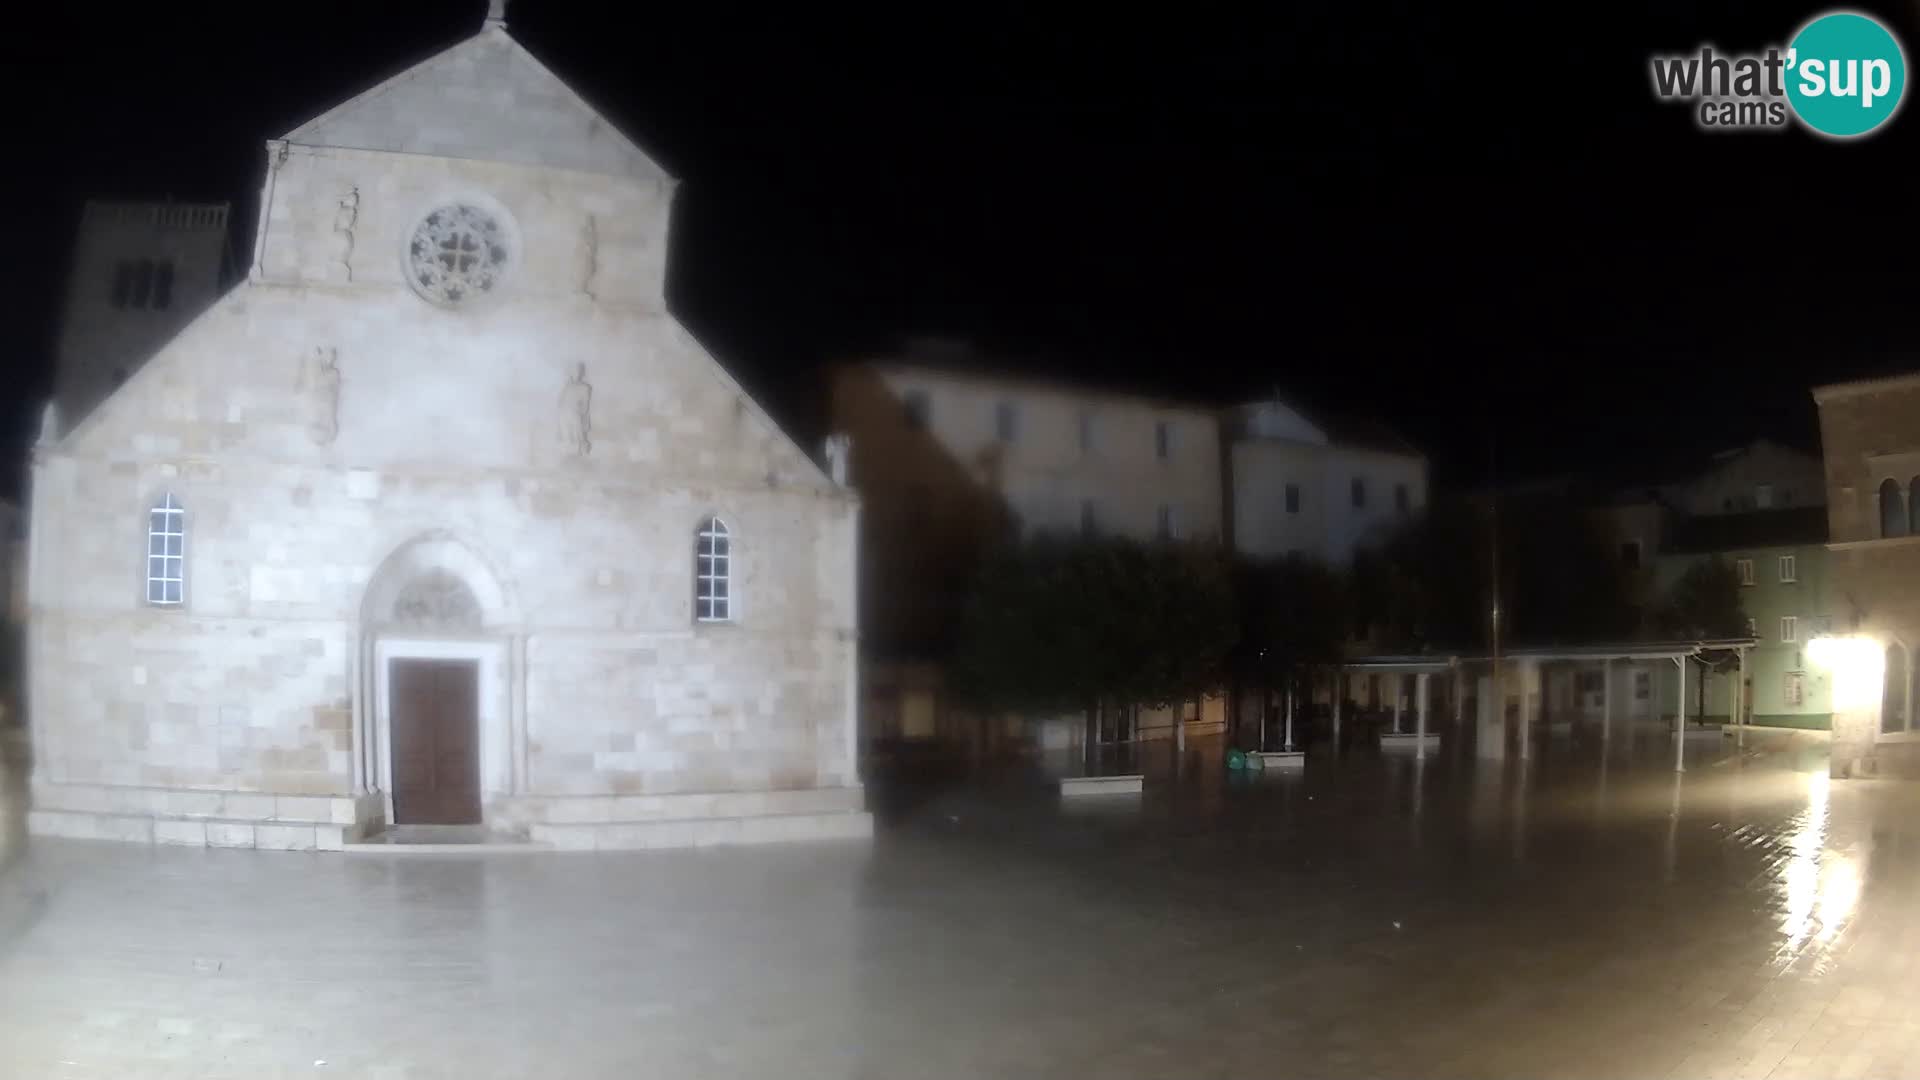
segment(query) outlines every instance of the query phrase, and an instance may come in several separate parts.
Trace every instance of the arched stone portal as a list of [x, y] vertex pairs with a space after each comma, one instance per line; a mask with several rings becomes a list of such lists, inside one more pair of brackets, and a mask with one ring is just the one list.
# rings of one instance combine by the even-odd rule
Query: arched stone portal
[[355, 779], [357, 791], [375, 796], [386, 824], [483, 825], [488, 803], [519, 790], [524, 770], [524, 639], [509, 591], [488, 561], [469, 544], [438, 531], [407, 541], [386, 558], [367, 583], [361, 607], [355, 718]]

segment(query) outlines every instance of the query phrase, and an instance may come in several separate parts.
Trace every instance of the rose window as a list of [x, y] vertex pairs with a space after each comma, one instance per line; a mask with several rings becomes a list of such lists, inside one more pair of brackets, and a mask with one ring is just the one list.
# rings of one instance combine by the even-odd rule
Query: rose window
[[492, 291], [505, 269], [508, 256], [505, 232], [498, 220], [486, 211], [466, 204], [439, 208], [428, 215], [415, 230], [409, 246], [409, 276], [414, 287], [429, 300], [454, 306]]

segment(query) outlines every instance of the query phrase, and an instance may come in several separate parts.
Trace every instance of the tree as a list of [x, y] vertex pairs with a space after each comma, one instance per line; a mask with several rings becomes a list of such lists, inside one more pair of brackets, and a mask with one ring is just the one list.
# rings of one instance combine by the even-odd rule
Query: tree
[[1047, 711], [1087, 710], [1090, 722], [1101, 705], [1170, 705], [1219, 687], [1236, 632], [1230, 567], [1217, 547], [1198, 544], [1143, 544], [1122, 539], [1068, 539], [1041, 537], [991, 553], [976, 578], [963, 613], [953, 668], [954, 689], [971, 704], [992, 709]]
[[[1232, 655], [1232, 673], [1237, 684], [1255, 687], [1264, 703], [1273, 690], [1294, 681], [1307, 665], [1337, 661], [1351, 623], [1346, 580], [1324, 564], [1297, 556], [1275, 561], [1240, 560], [1235, 566], [1239, 637]], [[1235, 732], [1239, 732], [1241, 698], [1237, 685], [1229, 705]]]
[[1599, 641], [1631, 635], [1635, 621], [1624, 570], [1601, 533], [1578, 505], [1554, 495], [1501, 498], [1496, 535], [1492, 507], [1484, 501], [1444, 500], [1355, 557], [1350, 576], [1354, 618], [1382, 648], [1411, 652], [1434, 648], [1481, 649], [1490, 647], [1493, 555], [1497, 540], [1504, 641], [1534, 644]]
[[1663, 636], [1678, 640], [1692, 640], [1746, 637], [1748, 632], [1741, 585], [1736, 569], [1724, 559], [1712, 557], [1692, 562], [1667, 591], [1656, 617], [1656, 625]]

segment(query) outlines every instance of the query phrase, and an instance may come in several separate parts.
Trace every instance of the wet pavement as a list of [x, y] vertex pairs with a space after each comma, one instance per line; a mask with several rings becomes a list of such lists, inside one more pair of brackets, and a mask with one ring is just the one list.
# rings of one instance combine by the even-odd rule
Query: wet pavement
[[1607, 756], [1554, 743], [1532, 764], [1402, 756], [1310, 760], [1301, 774], [1228, 775], [1203, 745], [1175, 772], [1169, 754], [1146, 753], [1148, 794], [1062, 805], [1019, 772], [895, 800], [875, 842], [677, 853], [370, 858], [35, 842], [0, 875], [0, 1077], [1247, 1077], [1251, 1076], [1774, 1077], [1907, 1076], [1920, 1066], [1920, 784], [1827, 780], [1822, 745], [1804, 737], [1756, 738], [1744, 753], [1707, 740], [1677, 777], [1666, 738], [1649, 734]]

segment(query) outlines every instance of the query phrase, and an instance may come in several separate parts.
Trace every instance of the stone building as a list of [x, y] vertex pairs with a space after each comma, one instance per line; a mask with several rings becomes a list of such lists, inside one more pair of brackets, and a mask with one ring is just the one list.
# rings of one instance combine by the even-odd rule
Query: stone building
[[[943, 699], [937, 660], [948, 646], [980, 551], [1001, 534], [1047, 532], [1177, 540], [1221, 537], [1223, 505], [1218, 415], [1213, 408], [1006, 372], [962, 344], [927, 340], [908, 342], [895, 354], [840, 365], [830, 374], [829, 411], [832, 429], [851, 436], [851, 480], [866, 504], [861, 545], [863, 643], [867, 651], [869, 734], [877, 740], [1034, 738], [1060, 746], [1081, 728], [1081, 720], [1036, 724], [1014, 717], [983, 737], [981, 719], [954, 713]], [[1211, 699], [1178, 710], [1180, 731], [1198, 734], [1222, 730], [1224, 705]], [[1161, 738], [1176, 733], [1176, 710], [1143, 710], [1124, 732], [1126, 738]]]
[[85, 205], [71, 266], [56, 360], [54, 407], [49, 436], [71, 429], [164, 344], [220, 296], [230, 247], [227, 204], [129, 203], [90, 201]]
[[1889, 774], [1920, 778], [1920, 718], [1914, 711], [1920, 696], [1920, 523], [1920, 371], [1908, 374], [1819, 387], [1813, 393], [1819, 412], [1824, 450], [1834, 617], [1832, 638], [1815, 643], [1814, 657], [1831, 670], [1833, 682], [1833, 777]]
[[1348, 566], [1355, 552], [1426, 509], [1428, 471], [1425, 456], [1383, 426], [1370, 421], [1308, 415], [1290, 403], [1272, 400], [1243, 406], [1228, 415], [1227, 436], [1230, 446], [1232, 538], [1236, 551], [1262, 558], [1302, 556], [1337, 566]]
[[31, 483], [30, 704], [34, 749], [32, 830], [41, 834], [258, 848], [339, 848], [391, 824], [463, 824], [567, 848], [616, 848], [868, 833], [854, 758], [857, 500], [796, 447], [667, 311], [663, 293], [674, 181], [516, 42], [496, 12], [476, 35], [270, 142], [250, 275], [183, 330], [74, 429], [37, 450]]
[[[1831, 674], [1809, 661], [1810, 642], [1831, 631], [1834, 600], [1826, 541], [1827, 515], [1817, 496], [1798, 508], [1677, 518], [1667, 527], [1665, 549], [1655, 561], [1656, 595], [1665, 596], [1693, 565], [1705, 559], [1717, 559], [1732, 569], [1741, 586], [1741, 602], [1753, 646], [1747, 650], [1744, 692], [1736, 689], [1737, 670], [1699, 672], [1689, 679], [1688, 715], [1707, 721], [1731, 721], [1736, 704], [1744, 710], [1744, 722], [1757, 726], [1826, 730], [1831, 718]], [[1660, 692], [1662, 715], [1678, 715], [1677, 680], [1663, 677]]]

